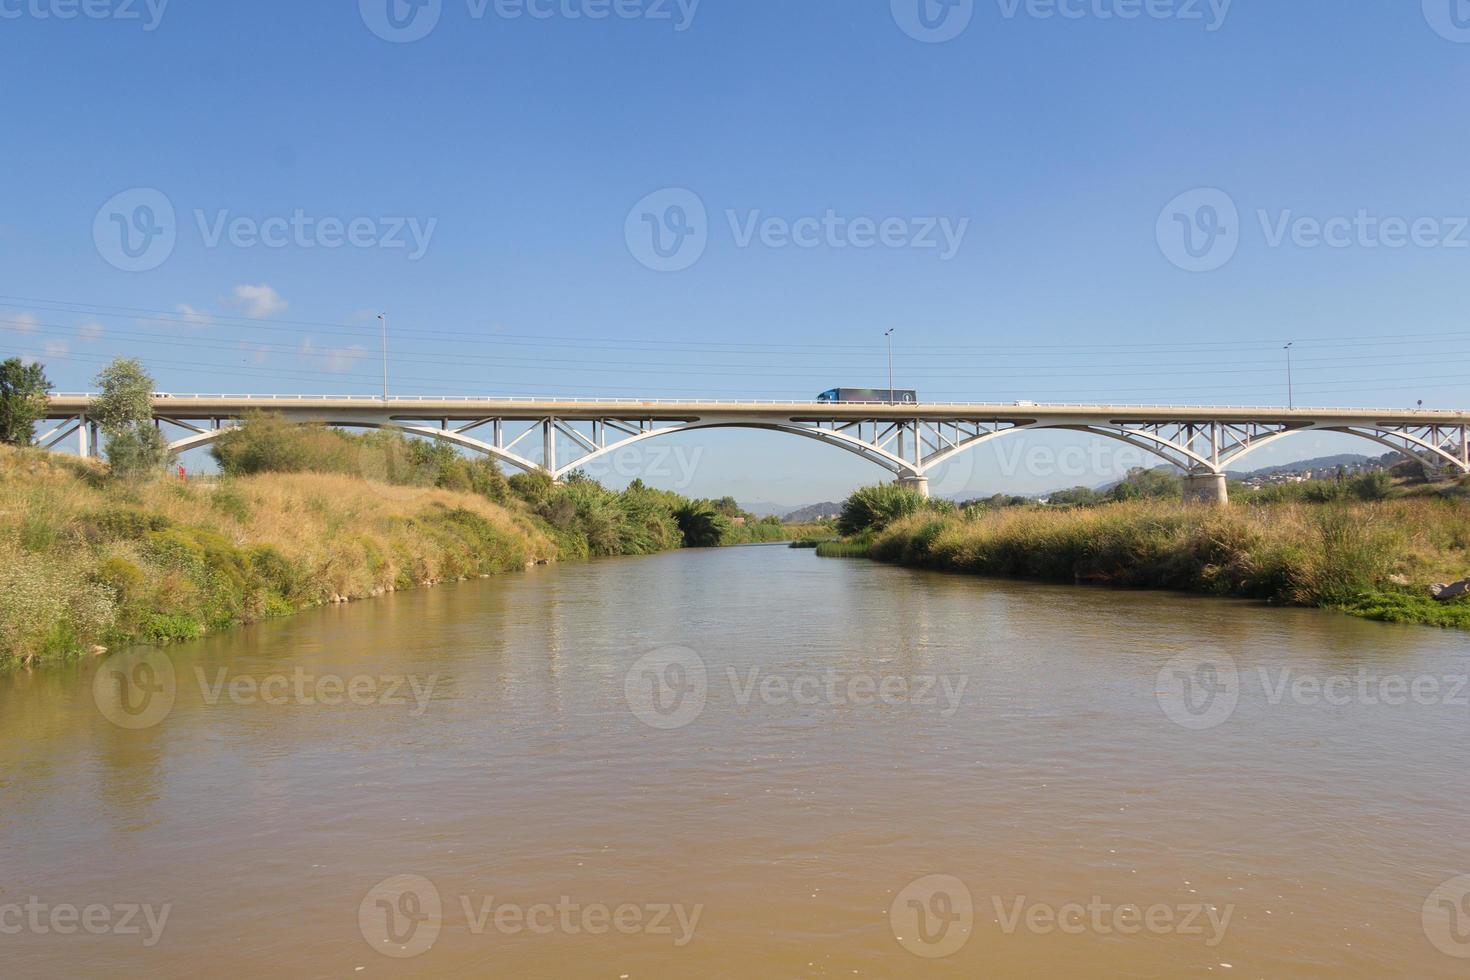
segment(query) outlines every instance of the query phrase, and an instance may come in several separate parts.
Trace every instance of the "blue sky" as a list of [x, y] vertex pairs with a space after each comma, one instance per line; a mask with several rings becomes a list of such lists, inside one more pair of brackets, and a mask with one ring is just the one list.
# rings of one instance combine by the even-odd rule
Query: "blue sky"
[[[418, 9], [401, 0], [319, 3], [88, 0], [0, 0], [0, 77], [5, 80], [4, 207], [0, 220], [0, 353], [39, 357], [59, 390], [80, 390], [111, 355], [140, 356], [167, 391], [374, 393], [381, 383], [375, 313], [389, 311], [395, 393], [805, 398], [836, 384], [885, 384], [884, 330], [895, 326], [897, 383], [933, 400], [1115, 401], [1190, 404], [1284, 404], [1284, 343], [1295, 340], [1297, 404], [1460, 407], [1470, 404], [1465, 365], [1470, 139], [1461, 96], [1470, 77], [1470, 3], [1454, 0], [1372, 4], [1203, 0], [921, 0], [815, 0], [432, 0]], [[681, 436], [682, 468], [668, 464], [651, 483], [793, 504], [834, 497], [883, 473], [838, 451], [767, 433]], [[1031, 491], [1100, 480], [1137, 459], [1091, 460], [1078, 476], [986, 454], [940, 482], [948, 492]], [[1374, 447], [1302, 437], [1259, 461]], [[636, 459], [602, 475], [616, 485], [638, 469]], [[1060, 451], [1077, 443], [1058, 435], [1033, 442]]]

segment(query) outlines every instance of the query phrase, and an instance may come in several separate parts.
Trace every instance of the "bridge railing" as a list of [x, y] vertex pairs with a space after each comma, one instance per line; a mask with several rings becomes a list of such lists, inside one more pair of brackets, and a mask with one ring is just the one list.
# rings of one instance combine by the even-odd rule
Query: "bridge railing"
[[[605, 404], [639, 406], [643, 405], [762, 406], [827, 407], [835, 405], [869, 405], [877, 407], [912, 407], [918, 409], [959, 409], [982, 408], [1077, 410], [1118, 409], [1174, 410], [1201, 412], [1218, 410], [1235, 411], [1288, 412], [1299, 415], [1322, 414], [1345, 411], [1433, 417], [1460, 413], [1453, 410], [1379, 407], [1294, 407], [1247, 405], [1193, 405], [1145, 403], [985, 402], [925, 401], [907, 404], [880, 401], [858, 402], [828, 402], [813, 400], [673, 398], [449, 395], [390, 396], [386, 401], [382, 396], [360, 395], [252, 394], [186, 394], [158, 393], [154, 398], [164, 401], [229, 401], [275, 403], [326, 401], [361, 403], [365, 406], [438, 402], [455, 402], [497, 404], [527, 404], [548, 403], [600, 405]], [[96, 398], [96, 393], [55, 392], [51, 397], [66, 399]]]

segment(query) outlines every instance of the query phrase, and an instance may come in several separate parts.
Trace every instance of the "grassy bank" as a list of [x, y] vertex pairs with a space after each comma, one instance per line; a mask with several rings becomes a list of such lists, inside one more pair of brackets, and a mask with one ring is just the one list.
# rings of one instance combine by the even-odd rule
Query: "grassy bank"
[[0, 667], [76, 656], [96, 646], [171, 642], [327, 603], [366, 598], [392, 591], [522, 569], [530, 563], [792, 539], [807, 530], [722, 511], [718, 502], [692, 500], [637, 484], [617, 493], [579, 476], [557, 486], [544, 476], [504, 477], [495, 466], [387, 432], [356, 436], [325, 429], [286, 429], [262, 417], [219, 445], [220, 478], [180, 482], [168, 478], [118, 479], [103, 465], [62, 455], [0, 446]]
[[103, 468], [59, 455], [0, 448], [0, 664], [67, 657], [95, 645], [183, 640], [224, 628], [325, 603], [368, 597], [389, 591], [513, 570], [557, 556], [552, 538], [527, 517], [476, 494], [430, 488], [402, 488], [337, 474], [275, 474], [189, 484], [160, 480], [124, 484], [107, 479]]
[[872, 535], [817, 550], [835, 556], [856, 550], [882, 561], [955, 572], [1066, 583], [1083, 582], [1130, 588], [1152, 588], [1261, 599], [1283, 604], [1327, 607], [1378, 620], [1470, 628], [1470, 601], [1436, 602], [1429, 596], [1430, 583], [1455, 581], [1470, 574], [1470, 504], [1463, 497], [1402, 499], [1379, 502], [1293, 503], [1213, 509], [1156, 501], [1139, 501], [1068, 510], [1040, 508], [982, 509], [944, 513], [923, 510], [899, 516]]

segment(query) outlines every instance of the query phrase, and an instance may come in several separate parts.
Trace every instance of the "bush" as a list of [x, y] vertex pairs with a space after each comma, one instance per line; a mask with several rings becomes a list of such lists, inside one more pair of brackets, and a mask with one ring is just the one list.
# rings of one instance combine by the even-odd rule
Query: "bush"
[[918, 512], [926, 506], [926, 500], [915, 491], [893, 484], [882, 484], [862, 488], [854, 492], [845, 502], [838, 520], [838, 530], [844, 537], [871, 531], [881, 531], [896, 520]]
[[1385, 471], [1377, 471], [1359, 475], [1351, 480], [1349, 484], [1349, 489], [1352, 495], [1360, 500], [1369, 501], [1381, 501], [1391, 496], [1393, 488], [1393, 481], [1390, 475]]

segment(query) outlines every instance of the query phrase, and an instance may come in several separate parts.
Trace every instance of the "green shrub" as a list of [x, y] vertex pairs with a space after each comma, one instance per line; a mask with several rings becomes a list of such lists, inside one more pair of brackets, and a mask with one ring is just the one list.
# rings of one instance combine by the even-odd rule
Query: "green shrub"
[[838, 520], [838, 531], [846, 537], [869, 531], [881, 531], [894, 521], [917, 512], [926, 506], [925, 498], [913, 490], [894, 484], [881, 484], [858, 489], [845, 502]]

